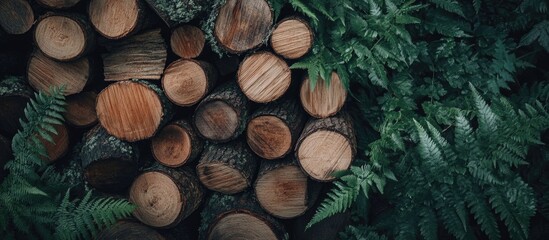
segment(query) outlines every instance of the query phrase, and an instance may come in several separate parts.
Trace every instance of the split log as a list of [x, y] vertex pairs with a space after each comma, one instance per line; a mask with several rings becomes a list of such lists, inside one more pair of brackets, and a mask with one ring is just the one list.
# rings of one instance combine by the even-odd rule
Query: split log
[[77, 127], [88, 127], [96, 124], [98, 120], [96, 112], [96, 106], [97, 94], [94, 92], [84, 92], [67, 97], [66, 111], [64, 115], [65, 120], [70, 124]]
[[296, 146], [296, 156], [303, 170], [312, 178], [318, 181], [331, 181], [336, 178], [332, 175], [335, 171], [346, 170], [349, 168], [353, 159], [356, 154], [356, 139], [352, 121], [347, 114], [342, 113], [332, 117], [321, 119], [311, 119], [305, 126]]
[[28, 86], [22, 77], [17, 77], [9, 76], [0, 81], [0, 113], [2, 113], [2, 117], [0, 117], [0, 133], [4, 134], [7, 137], [12, 137], [20, 127], [19, 119], [24, 117], [24, 109], [32, 96], [33, 96], [33, 92], [30, 86]]
[[163, 165], [170, 167], [180, 167], [198, 158], [203, 148], [203, 140], [199, 138], [190, 124], [184, 120], [178, 120], [164, 127], [156, 136], [152, 138], [151, 144], [152, 154], [157, 161]]
[[321, 185], [309, 179], [305, 173], [303, 173], [294, 156], [282, 160], [274, 161], [262, 160], [257, 179], [254, 187], [257, 198], [262, 208], [272, 215], [276, 217], [285, 219], [297, 217], [305, 213], [315, 202], [321, 189]]
[[131, 35], [138, 32], [146, 27], [148, 19], [146, 7], [142, 0], [91, 0], [88, 6], [88, 12], [90, 21], [93, 27], [99, 34], [108, 39], [120, 39]]
[[237, 195], [229, 195], [215, 194], [211, 197], [202, 213], [201, 225], [199, 229], [199, 240], [252, 239], [277, 240], [287, 239], [287, 233], [282, 224], [262, 210], [252, 192], [248, 191]]
[[251, 149], [260, 157], [271, 160], [283, 157], [292, 151], [304, 125], [306, 120], [306, 115], [298, 101], [289, 98], [266, 105], [262, 107], [252, 114], [251, 119], [247, 127], [247, 142]]
[[187, 217], [199, 207], [204, 195], [204, 191], [197, 179], [193, 171], [189, 168], [175, 169], [168, 168], [158, 165], [146, 171], [136, 178], [130, 189], [129, 200], [137, 206], [134, 212], [135, 217], [145, 224], [153, 227], [164, 228], [170, 228], [176, 226], [179, 222]]
[[264, 0], [227, 0], [225, 4], [220, 8], [214, 27], [214, 34], [220, 45], [226, 50], [231, 53], [239, 54], [251, 49], [253, 49], [261, 45], [268, 35], [273, 23], [273, 12], [268, 2]]
[[195, 58], [199, 56], [203, 50], [205, 43], [205, 38], [204, 34], [200, 28], [190, 25], [182, 25], [173, 30], [171, 35], [170, 42], [171, 48], [174, 53], [180, 57], [186, 59]]
[[270, 40], [271, 46], [276, 53], [287, 59], [296, 59], [301, 57], [308, 53], [311, 49], [313, 44], [313, 30], [305, 20], [296, 17], [292, 17], [281, 20], [275, 27]]
[[12, 159], [12, 155], [11, 146], [10, 140], [1, 135], [0, 136], [0, 182], [2, 182], [2, 181], [6, 175], [6, 173], [4, 169], [5, 164]]
[[[165, 44], [159, 29], [155, 29], [117, 42], [111, 42], [106, 48], [110, 51], [103, 55], [103, 60], [105, 81], [114, 81], [135, 79], [160, 80], [162, 74], [166, 63], [167, 56], [167, 52]], [[124, 1], [117, 0], [123, 3]]]
[[251, 186], [256, 175], [258, 163], [256, 158], [243, 141], [238, 140], [233, 142], [218, 145], [214, 144], [207, 146], [202, 155], [196, 168], [200, 180], [208, 189], [220, 192], [226, 194], [232, 194], [244, 191]]
[[99, 93], [97, 100], [96, 112], [100, 123], [109, 133], [125, 141], [133, 142], [146, 139], [151, 137], [164, 125], [172, 118], [172, 105], [164, 94], [162, 90], [155, 85], [144, 81], [119, 81], [109, 86]]
[[35, 17], [31, 6], [27, 0], [2, 0], [0, 3], [0, 26], [6, 33], [11, 34], [23, 34], [30, 30], [34, 22]]
[[144, 240], [165, 240], [165, 238], [156, 231], [143, 224], [136, 222], [123, 220], [118, 222], [112, 226], [104, 230], [97, 236], [96, 240], [133, 240], [137, 239]]
[[78, 2], [79, 4], [80, 0], [36, 0], [37, 2], [38, 3], [46, 7], [56, 9], [64, 9], [69, 8], [75, 6]]
[[162, 86], [168, 98], [175, 104], [181, 106], [190, 106], [196, 104], [206, 96], [213, 88], [217, 80], [217, 73], [214, 67], [210, 64], [206, 62], [193, 60], [179, 59], [168, 66], [164, 72], [164, 76], [162, 78]]
[[170, 28], [176, 25], [189, 22], [205, 10], [212, 6], [216, 1], [206, 0], [180, 0], [176, 1], [170, 0], [145, 0], [149, 5], [156, 13], [166, 24]]
[[271, 102], [281, 97], [288, 89], [291, 83], [291, 72], [286, 62], [270, 52], [257, 52], [246, 57], [241, 64], [238, 71], [238, 83], [244, 94], [252, 101], [260, 103], [266, 103]]
[[39, 136], [38, 138], [42, 143], [46, 149], [47, 157], [43, 159], [47, 161], [47, 162], [52, 163], [64, 156], [68, 152], [69, 148], [69, 133], [67, 127], [63, 124], [58, 125], [53, 126], [57, 133], [57, 134], [50, 133], [50, 135], [53, 141], [48, 141]]
[[91, 186], [105, 192], [120, 192], [125, 190], [132, 182], [138, 172], [139, 151], [138, 147], [134, 144], [122, 141], [107, 133], [99, 124], [84, 135], [83, 144], [80, 155], [84, 172], [84, 177]]
[[200, 136], [213, 142], [227, 142], [236, 138], [244, 131], [248, 117], [249, 107], [249, 102], [236, 83], [232, 82], [218, 87], [213, 92], [200, 102], [196, 110], [194, 117], [194, 123]]
[[340, 111], [344, 104], [347, 96], [347, 92], [336, 72], [332, 72], [330, 83], [328, 83], [319, 77], [316, 82], [314, 89], [311, 89], [311, 82], [309, 78], [306, 78], [301, 85], [300, 96], [301, 102], [306, 112], [310, 115], [316, 118], [324, 118], [332, 116], [336, 114]]
[[85, 16], [79, 14], [57, 13], [52, 13], [50, 12], [40, 17], [37, 23], [36, 29], [34, 33], [34, 39], [38, 47], [43, 53], [49, 57], [59, 61], [73, 61], [85, 55], [91, 51], [95, 45], [95, 32], [94, 32]]
[[35, 51], [32, 55], [27, 66], [27, 78], [31, 86], [38, 91], [44, 91], [48, 90], [53, 86], [61, 87], [63, 84], [65, 87], [64, 95], [70, 95], [79, 93], [88, 85], [93, 81], [94, 75], [94, 63], [91, 59], [86, 57], [70, 62], [61, 62], [55, 61], [47, 57], [40, 51]]

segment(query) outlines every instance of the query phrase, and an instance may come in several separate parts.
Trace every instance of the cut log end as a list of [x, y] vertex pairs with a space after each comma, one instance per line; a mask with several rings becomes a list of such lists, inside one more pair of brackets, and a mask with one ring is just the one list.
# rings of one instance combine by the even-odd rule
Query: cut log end
[[30, 30], [34, 22], [34, 14], [30, 4], [27, 0], [4, 0], [0, 2], [0, 27], [5, 30], [6, 33], [11, 34], [23, 34]]
[[182, 208], [182, 204], [183, 200], [178, 186], [171, 177], [161, 172], [152, 171], [141, 174], [134, 182], [131, 187], [129, 195], [130, 201], [136, 205], [137, 207], [134, 213], [135, 217], [147, 225], [155, 227], [165, 227], [174, 223], [177, 219]]
[[57, 160], [67, 153], [69, 146], [69, 134], [66, 126], [62, 124], [63, 125], [55, 125], [54, 127], [58, 134], [50, 134], [53, 140], [52, 142], [47, 141], [43, 138], [39, 137], [45, 148], [47, 153], [47, 157], [46, 160], [51, 163]]
[[127, 188], [131, 183], [137, 172], [137, 167], [136, 163], [125, 159], [113, 158], [105, 158], [93, 162], [84, 168], [84, 176], [87, 182], [92, 186], [102, 191], [111, 192], [117, 192]]
[[212, 101], [200, 106], [195, 113], [195, 124], [197, 129], [201, 135], [208, 139], [222, 141], [229, 139], [234, 135], [240, 123], [237, 113], [230, 105], [222, 101]]
[[65, 95], [71, 95], [81, 92], [90, 80], [90, 70], [91, 68], [89, 58], [82, 58], [73, 62], [60, 62], [52, 60], [39, 51], [36, 51], [31, 57], [28, 64], [27, 73], [27, 77], [30, 85], [37, 91], [47, 91], [50, 87], [55, 86], [59, 87], [63, 85], [65, 86]]
[[204, 47], [205, 43], [205, 37], [203, 32], [198, 28], [194, 26], [188, 25], [183, 25], [176, 28], [172, 33], [170, 40], [170, 44], [173, 52], [177, 55], [183, 58], [189, 59], [198, 57], [201, 53]]
[[132, 33], [137, 27], [139, 23], [140, 6], [137, 0], [91, 0], [88, 8], [90, 21], [98, 33], [109, 39], [120, 39]]
[[347, 92], [338, 75], [334, 71], [332, 74], [330, 83], [329, 84], [324, 80], [318, 77], [315, 88], [311, 90], [311, 82], [309, 78], [306, 78], [301, 86], [300, 95], [301, 102], [306, 112], [310, 115], [317, 118], [324, 118], [333, 116], [340, 111], [344, 104], [347, 96]]
[[228, 165], [219, 163], [200, 163], [197, 167], [198, 175], [200, 180], [208, 189], [220, 192], [226, 194], [232, 194], [240, 192], [246, 189], [250, 184], [244, 176], [237, 170]]
[[266, 159], [276, 159], [282, 157], [290, 151], [292, 147], [292, 133], [286, 123], [277, 117], [273, 116], [260, 116], [253, 119], [249, 122], [247, 130], [247, 142], [251, 149], [259, 156]]
[[157, 161], [166, 166], [173, 167], [178, 167], [184, 165], [188, 160], [191, 155], [192, 148], [191, 144], [192, 144], [190, 136], [186, 129], [174, 124], [170, 124], [163, 128], [152, 140], [152, 151], [153, 155]]
[[208, 75], [205, 69], [196, 61], [180, 59], [180, 60], [174, 62], [168, 66], [164, 73], [162, 80], [162, 85], [167, 97], [175, 104], [181, 106], [190, 106], [199, 102], [207, 94], [209, 86], [208, 85]]
[[321, 130], [313, 133], [304, 138], [296, 151], [297, 152], [297, 156], [304, 171], [315, 180], [324, 181], [330, 181], [336, 178], [332, 174], [337, 171], [348, 169], [353, 159], [352, 143], [346, 137], [339, 133], [327, 130]]
[[215, 36], [223, 47], [230, 52], [235, 53], [241, 53], [259, 46], [267, 36], [273, 22], [273, 14], [269, 5], [265, 0], [228, 0], [220, 9], [215, 23], [214, 32]]
[[251, 213], [242, 212], [233, 212], [225, 215], [214, 224], [208, 236], [208, 240], [241, 239], [254, 239], [277, 240], [277, 236], [270, 225], [264, 220]]
[[266, 211], [275, 216], [281, 218], [292, 218], [303, 214], [308, 208], [307, 190], [308, 178], [297, 165], [287, 165], [271, 170], [257, 178], [255, 187], [255, 191], [259, 202]]
[[67, 16], [54, 15], [52, 14], [41, 19], [37, 24], [34, 36], [37, 45], [43, 53], [50, 57], [60, 61], [68, 61], [76, 59], [84, 53], [87, 47], [87, 38], [85, 30], [81, 24], [76, 20]]
[[238, 83], [244, 94], [252, 101], [260, 103], [267, 103], [275, 100], [281, 97], [288, 89], [291, 83], [291, 72], [286, 62], [273, 54], [268, 52], [262, 52], [258, 53], [255, 53], [247, 57], [242, 63], [238, 72]]
[[69, 8], [76, 5], [76, 4], [80, 2], [80, 0], [37, 0], [37, 2], [47, 7], [57, 9], [62, 9]]
[[101, 125], [111, 134], [123, 140], [132, 142], [149, 138], [154, 135], [161, 123], [163, 118], [163, 106], [160, 98], [155, 91], [144, 84], [133, 81], [121, 81], [110, 85], [101, 92], [98, 96], [96, 111]]
[[301, 57], [308, 53], [312, 47], [313, 43], [313, 32], [309, 25], [304, 20], [297, 18], [289, 18], [281, 21], [276, 27], [271, 36], [271, 46], [276, 53], [287, 59], [296, 59]]
[[96, 112], [96, 104], [97, 94], [94, 92], [85, 92], [68, 97], [67, 100], [66, 113], [65, 111], [64, 116], [67, 122], [77, 127], [86, 127], [94, 125], [98, 120]]

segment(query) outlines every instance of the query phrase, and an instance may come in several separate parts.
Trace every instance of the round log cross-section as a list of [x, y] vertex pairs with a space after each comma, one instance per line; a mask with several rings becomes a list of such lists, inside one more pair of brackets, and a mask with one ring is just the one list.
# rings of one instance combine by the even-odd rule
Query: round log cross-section
[[355, 134], [350, 117], [346, 114], [340, 114], [333, 117], [310, 120], [305, 126], [296, 146], [296, 156], [303, 170], [312, 178], [318, 181], [331, 181], [336, 178], [332, 175], [335, 171], [347, 170], [350, 166], [353, 159], [356, 153], [356, 139]]
[[301, 102], [306, 112], [312, 116], [318, 118], [323, 118], [335, 115], [340, 111], [344, 104], [347, 96], [347, 92], [338, 75], [334, 71], [331, 76], [331, 80], [329, 84], [324, 80], [320, 78], [317, 79], [316, 86], [312, 90], [310, 79], [306, 78], [301, 85], [300, 96]]
[[91, 50], [95, 43], [95, 34], [85, 17], [77, 14], [60, 14], [48, 13], [40, 18], [37, 24], [34, 34], [34, 38], [37, 46], [43, 53], [49, 57], [59, 61], [71, 61], [81, 57]]
[[268, 2], [264, 0], [228, 0], [220, 9], [215, 23], [214, 34], [221, 46], [231, 53], [242, 53], [248, 50], [258, 47], [266, 38], [273, 23], [273, 14]]
[[215, 69], [211, 64], [201, 61], [181, 59], [171, 63], [166, 69], [162, 81], [162, 86], [168, 98], [175, 104], [181, 106], [190, 106], [195, 104], [205, 97], [207, 93], [214, 88], [217, 77], [217, 73]]
[[307, 22], [303, 19], [293, 17], [295, 18], [288, 18], [284, 19], [278, 23], [273, 32], [270, 40], [271, 46], [276, 53], [287, 59], [296, 59], [301, 57], [308, 53], [312, 47], [313, 43], [313, 31]]
[[205, 38], [204, 34], [200, 28], [190, 25], [182, 25], [173, 30], [170, 40], [171, 50], [177, 55], [183, 58], [187, 59], [194, 58], [198, 57], [201, 53], [204, 47], [205, 43]]
[[94, 92], [84, 92], [67, 97], [66, 111], [64, 114], [65, 120], [72, 125], [78, 127], [88, 127], [94, 125], [98, 120], [96, 112], [96, 104], [97, 94]]
[[259, 52], [248, 56], [241, 64], [238, 71], [238, 83], [244, 94], [252, 101], [260, 103], [267, 103], [275, 100], [281, 97], [288, 89], [291, 83], [291, 72], [286, 62], [273, 54], [269, 52]]
[[199, 138], [192, 127], [187, 121], [181, 120], [169, 124], [162, 129], [156, 136], [152, 138], [151, 145], [153, 155], [156, 160], [163, 165], [170, 167], [179, 167], [197, 158], [203, 149], [203, 140]]
[[96, 31], [108, 39], [120, 39], [138, 31], [144, 20], [144, 4], [138, 0], [91, 0], [89, 4], [88, 11], [89, 17], [92, 24]]
[[62, 9], [69, 8], [76, 5], [76, 4], [80, 2], [80, 0], [37, 0], [38, 3], [44, 6], [51, 8], [58, 9]]
[[130, 189], [129, 200], [137, 206], [134, 212], [135, 217], [145, 224], [153, 227], [164, 228], [170, 228], [175, 226], [182, 220], [187, 217], [198, 208], [202, 200], [204, 193], [200, 184], [190, 169], [170, 169], [162, 167], [146, 171], [136, 178]]
[[171, 105], [161, 90], [157, 87], [149, 83], [142, 81], [120, 81], [110, 85], [101, 92], [98, 96], [96, 110], [101, 125], [111, 134], [123, 140], [132, 142], [146, 139], [152, 137], [162, 125], [166, 123], [169, 118], [169, 114], [171, 111]]
[[34, 14], [30, 4], [27, 0], [4, 0], [0, 2], [0, 27], [5, 30], [6, 33], [11, 34], [23, 34], [30, 30], [34, 22]]

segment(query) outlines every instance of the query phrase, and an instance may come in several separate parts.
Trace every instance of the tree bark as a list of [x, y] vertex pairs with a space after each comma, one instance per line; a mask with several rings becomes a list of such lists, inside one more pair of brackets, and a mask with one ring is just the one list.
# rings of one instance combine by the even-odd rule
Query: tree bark
[[31, 6], [27, 0], [11, 0], [7, 1], [5, 0], [0, 2], [0, 26], [6, 33], [11, 34], [23, 34], [30, 30], [34, 22], [35, 17]]
[[156, 231], [140, 223], [129, 220], [123, 220], [118, 222], [109, 228], [104, 230], [97, 236], [96, 240], [132, 240], [136, 239], [145, 240], [165, 240], [165, 238]]
[[282, 20], [275, 26], [270, 39], [270, 44], [272, 48], [277, 54], [282, 56], [287, 59], [297, 59], [307, 54], [312, 49], [314, 36], [313, 31], [308, 22], [301, 18], [297, 17], [289, 17]]
[[287, 239], [287, 233], [282, 224], [262, 210], [251, 191], [247, 191], [236, 195], [225, 195], [217, 193], [211, 197], [202, 213], [201, 225], [199, 229], [199, 240], [215, 239], [217, 240], [232, 239], [263, 239], [267, 240], [276, 239]]
[[186, 23], [193, 19], [205, 10], [209, 8], [215, 1], [207, 0], [181, 0], [177, 1], [163, 0], [145, 0], [158, 16], [164, 21], [167, 26], [171, 28], [179, 24]]
[[352, 161], [356, 154], [356, 139], [352, 121], [347, 113], [342, 113], [333, 117], [321, 119], [312, 119], [307, 122], [295, 148], [296, 150], [296, 156], [303, 170], [312, 178], [318, 181], [331, 181], [336, 178], [332, 175], [335, 171], [346, 170], [350, 167]]
[[179, 222], [187, 217], [199, 207], [204, 195], [204, 190], [197, 179], [195, 173], [189, 168], [183, 168], [177, 169], [167, 168], [160, 165], [156, 165], [141, 174], [133, 183], [130, 189], [130, 201], [138, 206], [134, 212], [134, 216], [147, 225], [160, 228], [171, 228], [177, 226]]
[[217, 71], [212, 65], [206, 62], [186, 59], [179, 59], [168, 66], [164, 72], [162, 79], [162, 86], [168, 98], [175, 104], [181, 106], [190, 106], [194, 105], [204, 98], [214, 87], [217, 80]]
[[310, 115], [316, 118], [324, 118], [333, 116], [341, 110], [345, 102], [348, 93], [336, 72], [332, 72], [331, 79], [329, 84], [323, 79], [319, 77], [316, 82], [314, 89], [311, 89], [312, 82], [309, 77], [305, 78], [301, 86], [300, 95], [301, 102], [306, 112]]
[[139, 150], [137, 145], [120, 140], [107, 133], [99, 124], [84, 135], [84, 143], [80, 155], [84, 172], [84, 176], [87, 182], [93, 187], [106, 192], [119, 192], [123, 191], [130, 185], [137, 173], [139, 157]]
[[204, 143], [202, 139], [198, 137], [198, 136], [190, 123], [185, 120], [179, 120], [165, 126], [152, 140], [151, 145], [152, 153], [155, 159], [161, 164], [170, 167], [179, 167], [184, 165], [197, 159], [202, 151]]
[[194, 114], [194, 123], [201, 137], [211, 141], [219, 143], [226, 142], [237, 138], [245, 129], [249, 112], [250, 104], [235, 82], [230, 82], [216, 88], [213, 92], [200, 102]]
[[88, 6], [88, 12], [90, 20], [94, 29], [105, 38], [114, 40], [128, 37], [143, 30], [152, 25], [152, 20], [145, 3], [141, 0], [91, 0]]
[[207, 146], [196, 168], [201, 182], [209, 189], [227, 194], [232, 194], [240, 192], [250, 187], [257, 172], [258, 163], [256, 158], [243, 141], [238, 140], [233, 142], [218, 145], [214, 144]]
[[24, 116], [24, 109], [30, 99], [33, 95], [33, 91], [32, 90], [21, 77], [8, 76], [1, 80], [0, 81], [0, 112], [2, 113], [2, 117], [0, 117], [0, 133], [10, 138], [14, 135], [20, 127], [19, 119]]
[[271, 160], [281, 158], [287, 155], [293, 148], [302, 130], [306, 120], [306, 115], [298, 101], [292, 98], [286, 98], [275, 102], [265, 105], [252, 114], [247, 129], [247, 140], [248, 144], [253, 151], [262, 158]]

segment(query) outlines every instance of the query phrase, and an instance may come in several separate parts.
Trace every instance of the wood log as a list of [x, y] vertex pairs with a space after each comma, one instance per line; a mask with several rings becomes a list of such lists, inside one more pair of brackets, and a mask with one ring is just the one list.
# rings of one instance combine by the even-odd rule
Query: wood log
[[80, 0], [36, 0], [36, 2], [43, 6], [48, 8], [59, 9], [64, 9], [69, 8], [75, 6], [78, 2], [79, 4]]
[[205, 97], [214, 87], [217, 80], [217, 73], [214, 67], [209, 63], [202, 61], [179, 59], [168, 66], [164, 72], [164, 76], [162, 78], [162, 86], [168, 98], [175, 104], [181, 106], [190, 106], [197, 103]]
[[244, 191], [251, 186], [256, 175], [258, 164], [256, 158], [243, 141], [238, 140], [223, 144], [212, 144], [206, 147], [196, 167], [199, 178], [203, 185], [207, 187], [208, 189], [226, 194], [232, 194]]
[[53, 13], [49, 12], [39, 18], [34, 34], [34, 38], [36, 45], [46, 56], [59, 61], [73, 61], [89, 53], [95, 47], [95, 33], [84, 15], [72, 13]]
[[155, 85], [144, 81], [121, 81], [110, 85], [98, 94], [96, 110], [100, 123], [109, 133], [125, 141], [133, 142], [146, 139], [151, 137], [164, 125], [172, 118], [172, 105], [164, 94], [162, 90]]
[[191, 124], [184, 120], [180, 120], [173, 122], [163, 128], [156, 136], [152, 138], [151, 145], [152, 153], [155, 159], [161, 164], [170, 167], [179, 167], [197, 159], [202, 151], [204, 143], [202, 139], [199, 138]]
[[6, 175], [6, 171], [4, 169], [5, 164], [12, 159], [11, 143], [9, 139], [1, 135], [0, 136], [0, 182], [2, 182], [2, 181]]
[[170, 39], [170, 45], [173, 52], [177, 55], [182, 58], [189, 59], [198, 57], [202, 53], [205, 43], [205, 36], [201, 29], [197, 27], [190, 25], [183, 25], [178, 27], [173, 30]]
[[172, 27], [182, 23], [186, 23], [190, 21], [200, 14], [205, 10], [212, 6], [216, 1], [206, 0], [180, 0], [176, 1], [170, 0], [145, 0], [157, 15], [165, 22], [168, 27], [172, 28]]
[[275, 27], [273, 33], [272, 31], [270, 42], [271, 46], [276, 53], [287, 59], [296, 59], [302, 57], [310, 51], [313, 45], [313, 30], [306, 21], [301, 18], [294, 17], [282, 19]]
[[200, 136], [213, 142], [227, 142], [236, 138], [244, 131], [247, 121], [249, 113], [250, 103], [235, 82], [230, 82], [216, 88], [213, 92], [200, 102], [195, 112], [193, 121]]
[[199, 240], [252, 239], [275, 240], [287, 239], [287, 233], [283, 225], [275, 219], [263, 211], [257, 202], [256, 198], [250, 190], [236, 195], [224, 195], [217, 193], [212, 195], [202, 213], [201, 225], [199, 229]]
[[165, 240], [165, 238], [156, 231], [143, 224], [136, 222], [123, 220], [118, 222], [112, 226], [104, 230], [97, 236], [96, 240], [133, 240], [137, 239], [144, 240]]
[[167, 50], [159, 29], [155, 29], [117, 42], [111, 42], [107, 47], [109, 52], [102, 55], [103, 59], [105, 81], [114, 81], [135, 79], [160, 80], [162, 74], [166, 63], [167, 55]]
[[142, 222], [147, 225], [160, 228], [170, 228], [176, 226], [179, 222], [187, 217], [199, 207], [204, 195], [204, 190], [197, 179], [193, 171], [189, 168], [174, 169], [163, 167], [159, 165], [146, 171], [136, 178], [130, 189], [129, 198], [137, 207], [133, 215]]
[[30, 86], [28, 86], [22, 77], [7, 76], [0, 81], [0, 113], [2, 113], [2, 117], [0, 117], [0, 133], [10, 138], [14, 135], [20, 127], [19, 119], [24, 117], [24, 109], [32, 96], [33, 96], [33, 92]]
[[268, 2], [264, 0], [227, 0], [223, 6], [219, 10], [214, 29], [214, 35], [222, 47], [230, 53], [240, 54], [248, 50], [253, 49], [261, 45], [268, 35], [273, 23], [273, 12]]
[[297, 217], [305, 213], [315, 202], [321, 189], [321, 185], [309, 179], [305, 173], [303, 173], [295, 157], [291, 156], [282, 160], [274, 161], [263, 160], [261, 164], [256, 182], [254, 188], [258, 201], [264, 210], [276, 217], [285, 219]]
[[4, 0], [0, 2], [0, 26], [6, 33], [11, 34], [23, 34], [30, 30], [34, 23], [35, 18], [32, 7], [27, 0]]
[[148, 24], [148, 15], [145, 4], [142, 0], [91, 0], [88, 6], [88, 15], [94, 29], [105, 38], [110, 39], [120, 39], [136, 33], [145, 28]]
[[300, 96], [301, 102], [306, 112], [310, 115], [316, 118], [324, 118], [333, 116], [340, 111], [344, 104], [347, 96], [347, 92], [336, 72], [332, 72], [330, 83], [328, 83], [319, 77], [313, 90], [311, 87], [311, 80], [307, 77], [302, 83], [300, 91]]
[[286, 98], [263, 106], [253, 113], [248, 124], [246, 135], [248, 144], [255, 153], [262, 158], [271, 160], [281, 158], [285, 156], [292, 151], [306, 121], [306, 115], [298, 101], [294, 99]]
[[94, 80], [94, 63], [91, 59], [86, 57], [70, 62], [63, 62], [55, 61], [47, 57], [40, 51], [35, 51], [32, 55], [27, 66], [27, 78], [31, 86], [37, 91], [47, 91], [53, 86], [65, 86], [64, 95], [70, 95], [79, 93]]
[[68, 152], [69, 148], [69, 132], [67, 128], [64, 124], [59, 125], [55, 125], [53, 126], [57, 133], [58, 134], [49, 134], [54, 141], [48, 141], [39, 136], [38, 138], [44, 146], [46, 150], [47, 156], [44, 160], [50, 163], [52, 163], [64, 156]]
[[238, 83], [244, 94], [252, 101], [260, 103], [266, 103], [271, 102], [281, 97], [288, 89], [291, 83], [291, 72], [289, 67], [285, 61], [270, 52], [257, 52], [246, 57], [241, 64], [238, 71]]
[[105, 192], [120, 192], [125, 190], [130, 185], [137, 174], [140, 153], [137, 145], [120, 140], [107, 133], [107, 131], [99, 125], [97, 125], [85, 134], [83, 138], [83, 145], [80, 153], [80, 157], [84, 171], [84, 178], [91, 186]]
[[295, 148], [296, 152], [296, 156], [303, 170], [312, 178], [318, 181], [331, 181], [336, 178], [332, 175], [335, 171], [346, 170], [350, 167], [352, 161], [356, 154], [356, 139], [352, 121], [347, 114], [342, 113], [332, 117], [321, 119], [311, 119], [305, 126]]
[[96, 112], [96, 106], [97, 94], [94, 92], [88, 91], [90, 92], [84, 92], [67, 97], [66, 111], [64, 115], [65, 120], [70, 124], [76, 127], [87, 127], [97, 124], [98, 120]]

